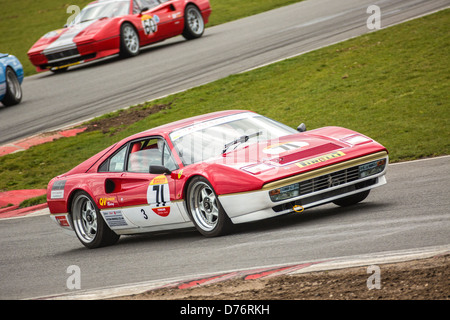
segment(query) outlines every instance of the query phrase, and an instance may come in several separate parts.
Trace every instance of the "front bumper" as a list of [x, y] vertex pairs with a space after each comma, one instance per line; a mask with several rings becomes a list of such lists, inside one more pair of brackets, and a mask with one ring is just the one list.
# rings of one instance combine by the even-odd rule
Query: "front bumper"
[[[379, 152], [373, 154], [318, 169], [264, 185], [262, 189], [257, 191], [223, 195], [219, 196], [221, 204], [229, 216], [233, 223], [237, 224], [265, 219], [297, 211], [297, 212], [320, 205], [383, 185], [387, 182], [385, 177], [388, 161], [388, 156], [386, 152]], [[280, 201], [272, 201], [268, 191], [288, 186], [298, 183], [313, 181], [315, 179], [327, 178], [353, 169], [371, 162], [385, 159], [385, 168], [379, 173], [350, 180], [344, 180], [338, 184], [331, 184], [311, 192]]]
[[39, 71], [43, 71], [51, 69], [60, 69], [101, 58], [116, 54], [119, 52], [120, 42], [120, 37], [113, 37], [104, 40], [87, 42], [77, 45], [73, 45], [56, 48], [49, 50], [45, 50], [39, 53], [29, 54], [30, 61], [37, 67]]

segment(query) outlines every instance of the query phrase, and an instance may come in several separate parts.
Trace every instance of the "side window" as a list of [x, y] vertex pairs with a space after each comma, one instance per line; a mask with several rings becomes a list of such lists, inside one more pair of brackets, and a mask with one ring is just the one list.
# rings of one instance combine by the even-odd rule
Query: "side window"
[[133, 14], [137, 14], [140, 13], [141, 9], [141, 5], [139, 0], [133, 0], [133, 4], [132, 11], [133, 9]]
[[101, 164], [98, 170], [98, 172], [123, 172], [125, 168], [125, 159], [127, 148], [126, 144], [125, 146], [112, 156]]
[[160, 3], [168, 1], [152, 0], [134, 0], [133, 3], [133, 13], [136, 14], [140, 12], [141, 10], [145, 8], [150, 9], [159, 5]]
[[128, 159], [128, 171], [131, 172], [148, 173], [150, 166], [156, 165], [160, 166], [164, 165], [171, 170], [175, 170], [177, 166], [170, 153], [163, 138], [152, 138], [148, 139], [137, 141], [131, 144], [130, 149], [130, 153]]
[[109, 165], [109, 172], [123, 172], [125, 168], [124, 166], [125, 164], [125, 159], [127, 148], [123, 147], [120, 151], [110, 158]]
[[166, 142], [164, 149], [164, 166], [170, 170], [173, 171], [177, 169], [178, 169], [178, 167], [174, 160], [167, 144]]

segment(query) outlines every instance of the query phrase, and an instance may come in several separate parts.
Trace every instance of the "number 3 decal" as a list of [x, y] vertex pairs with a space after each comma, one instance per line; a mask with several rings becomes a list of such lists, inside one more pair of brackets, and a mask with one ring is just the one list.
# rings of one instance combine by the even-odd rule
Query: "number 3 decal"
[[153, 179], [150, 183], [147, 192], [147, 200], [152, 210], [158, 215], [164, 217], [168, 216], [170, 212], [170, 192], [168, 183], [167, 179], [164, 174]]
[[157, 30], [157, 22], [159, 19], [160, 18], [157, 19], [157, 16], [153, 17], [148, 15], [143, 15], [141, 21], [142, 19], [142, 24], [144, 29], [144, 33], [147, 35], [149, 35], [156, 32]]

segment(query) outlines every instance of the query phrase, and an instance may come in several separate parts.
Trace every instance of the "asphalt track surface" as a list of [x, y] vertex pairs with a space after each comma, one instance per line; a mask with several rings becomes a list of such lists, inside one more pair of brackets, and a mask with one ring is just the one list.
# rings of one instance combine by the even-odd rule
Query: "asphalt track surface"
[[381, 27], [386, 27], [449, 6], [450, 0], [306, 0], [299, 3], [219, 26], [208, 28], [202, 38], [192, 41], [186, 41], [181, 36], [144, 49], [140, 55], [131, 59], [121, 60], [116, 58], [75, 68], [64, 74], [55, 75], [48, 72], [25, 78], [23, 85], [24, 97], [21, 104], [10, 108], [0, 107], [0, 145], [38, 133], [82, 121], [115, 110], [123, 108], [215, 80], [284, 58], [302, 53], [372, 31], [367, 28], [366, 21], [370, 15], [366, 12], [369, 5], [378, 5], [381, 9]]
[[[92, 250], [85, 249], [73, 235], [67, 235], [46, 216], [0, 220], [0, 299], [22, 299], [71, 292], [67, 287], [68, 268], [74, 264], [81, 269], [81, 289], [85, 290], [168, 278], [330, 258], [446, 245], [450, 243], [449, 187], [450, 157], [390, 165], [387, 176], [388, 184], [373, 191], [367, 200], [355, 207], [343, 209], [331, 204], [275, 219], [237, 226], [235, 233], [226, 237], [207, 239], [192, 230], [168, 234], [146, 235], [124, 237], [114, 246]], [[213, 80], [266, 63], [342, 40], [368, 31], [365, 24], [367, 17], [365, 10], [369, 5], [377, 4], [382, 8], [382, 27], [448, 6], [449, 1], [338, 1], [311, 0], [207, 30], [204, 38], [189, 42], [177, 38], [152, 47], [134, 59], [108, 61], [79, 68], [64, 75], [43, 74], [27, 78], [24, 84], [26, 96], [22, 104], [13, 108], [1, 109], [1, 139], [5, 142], [37, 132], [82, 120], [89, 117]]]
[[297, 263], [341, 257], [393, 251], [450, 245], [449, 182], [450, 156], [421, 160], [390, 165], [387, 174], [388, 184], [373, 190], [365, 201], [351, 208], [341, 208], [331, 204], [307, 210], [303, 213], [237, 226], [231, 235], [215, 238], [205, 238], [192, 228], [177, 232], [122, 237], [115, 246], [90, 250], [81, 245], [75, 235], [67, 234], [51, 221], [49, 215], [0, 220], [0, 299], [22, 299], [77, 292], [66, 288], [67, 280], [72, 273], [67, 273], [68, 267], [74, 265], [80, 267], [81, 290], [85, 290], [143, 282], [191, 276], [266, 266]]

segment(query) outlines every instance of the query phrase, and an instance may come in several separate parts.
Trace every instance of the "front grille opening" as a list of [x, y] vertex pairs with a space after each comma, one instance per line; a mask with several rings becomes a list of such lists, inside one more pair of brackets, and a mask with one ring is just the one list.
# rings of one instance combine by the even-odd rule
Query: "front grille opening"
[[63, 66], [67, 65], [81, 61], [88, 60], [86, 59], [91, 59], [96, 57], [96, 53], [91, 53], [93, 54], [90, 54], [73, 58], [65, 60], [52, 63], [49, 63], [41, 65], [40, 66], [41, 69], [46, 69], [50, 68]]
[[300, 195], [305, 195], [310, 193], [320, 191], [332, 187], [339, 185], [344, 184], [355, 181], [359, 178], [359, 166], [353, 167], [335, 172], [328, 175], [321, 176], [301, 182], [300, 183]]
[[51, 61], [65, 58], [75, 56], [79, 54], [78, 50], [75, 48], [73, 49], [71, 49], [54, 53], [50, 54], [46, 54], [46, 58], [51, 62]]
[[372, 179], [366, 180], [358, 183], [326, 192], [298, 200], [293, 201], [283, 204], [272, 207], [273, 211], [277, 212], [281, 212], [289, 209], [292, 210], [295, 205], [299, 205], [303, 206], [337, 196], [368, 187], [376, 184], [379, 178], [374, 178]]

